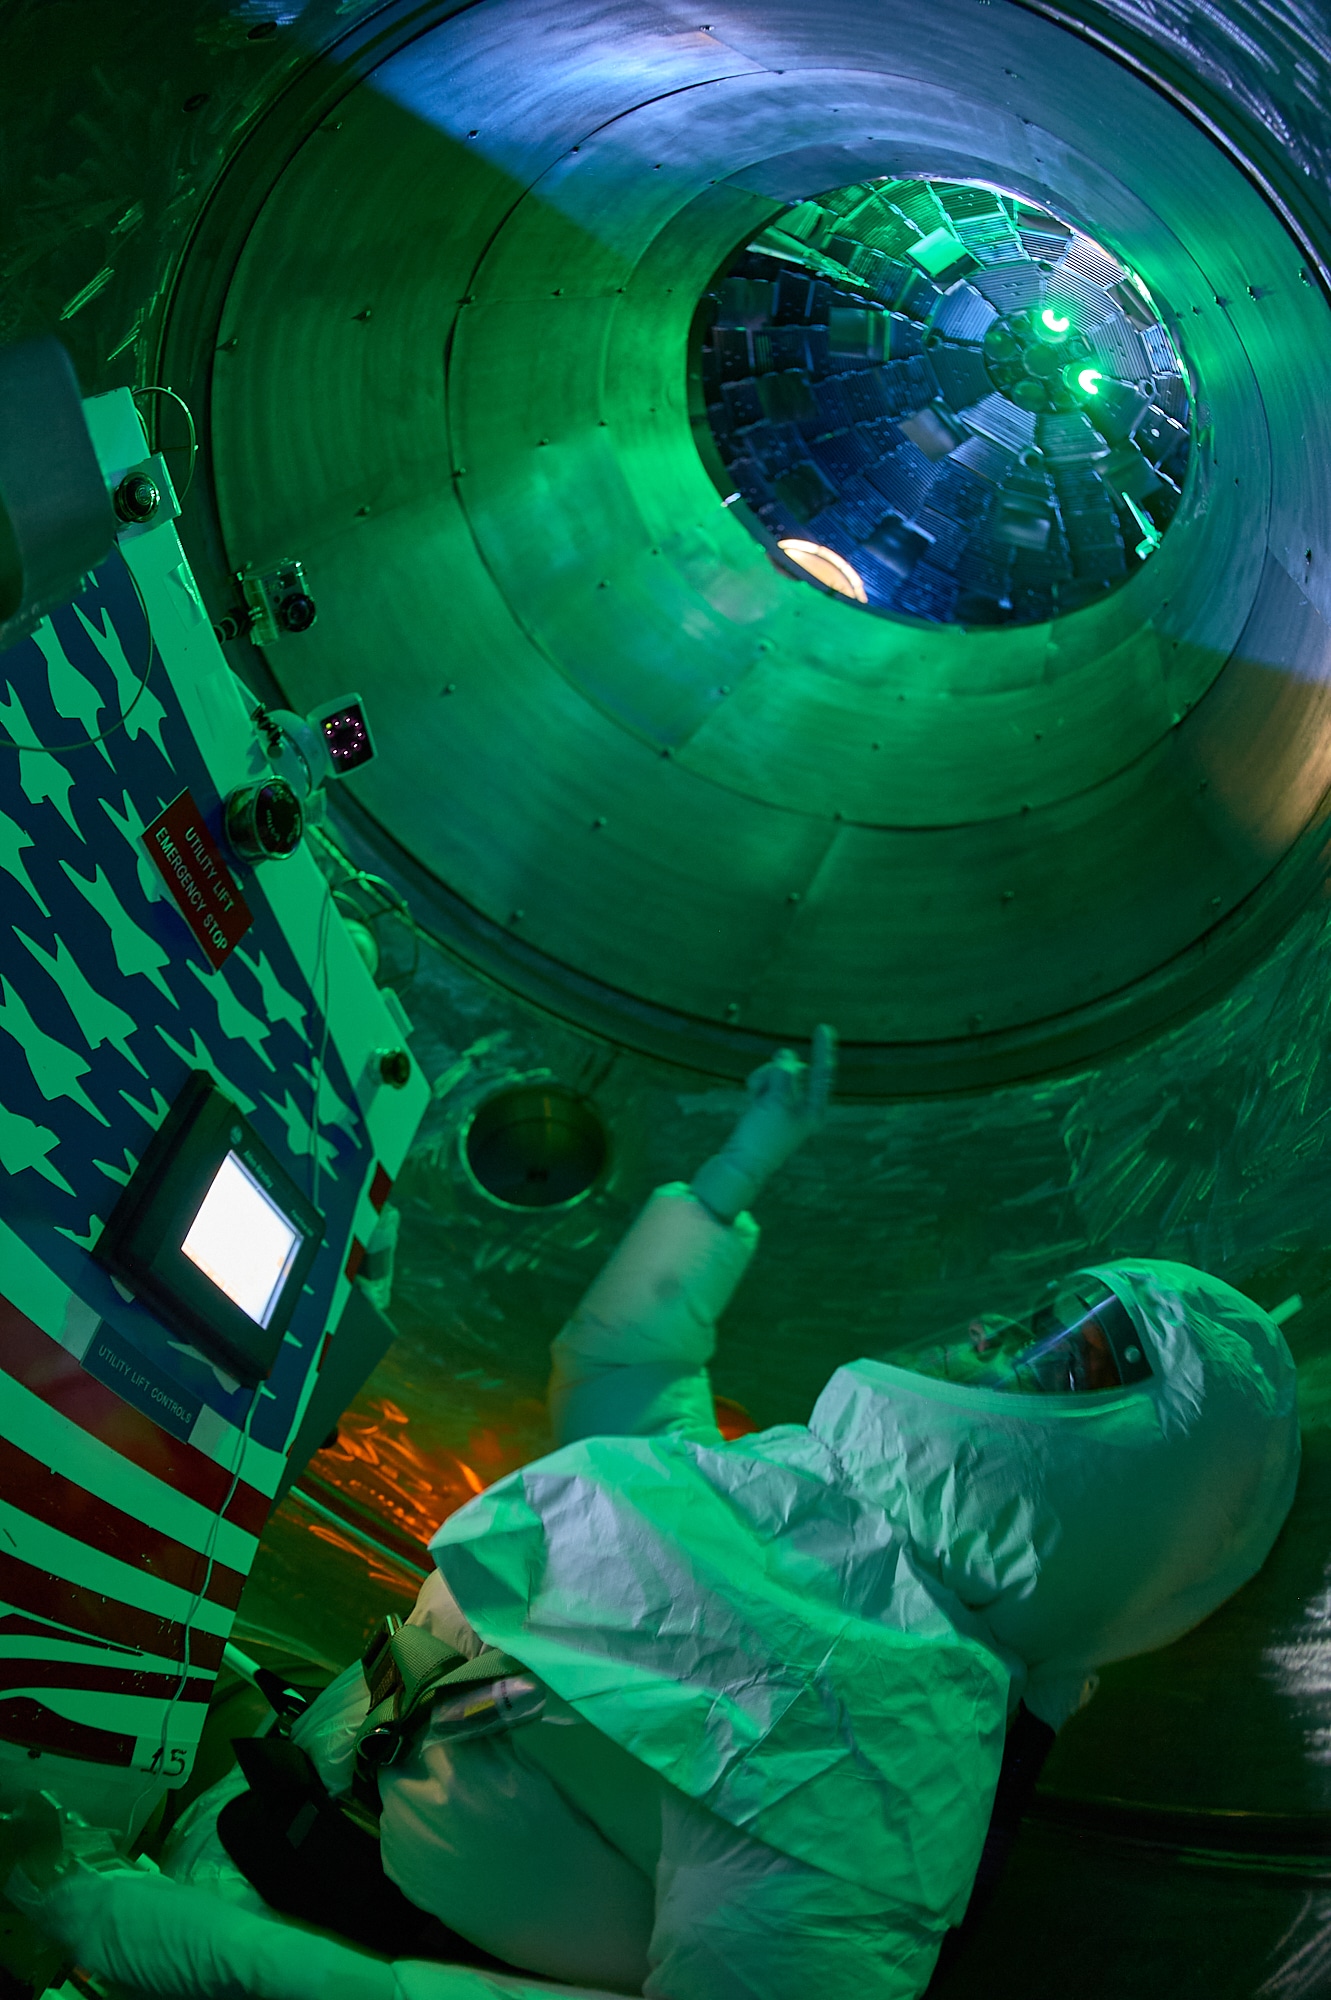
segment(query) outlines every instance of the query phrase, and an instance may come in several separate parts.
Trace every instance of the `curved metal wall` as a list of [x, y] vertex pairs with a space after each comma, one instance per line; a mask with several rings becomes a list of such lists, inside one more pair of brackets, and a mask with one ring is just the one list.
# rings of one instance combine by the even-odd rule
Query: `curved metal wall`
[[[300, 146], [260, 210], [221, 305], [211, 394], [215, 487], [230, 568], [301, 555], [323, 615], [273, 663], [298, 706], [364, 682], [386, 754], [355, 790], [383, 831], [494, 931], [625, 1005], [619, 1038], [635, 1040], [635, 1003], [674, 1023], [677, 1055], [735, 1069], [757, 1036], [790, 1037], [835, 1018], [860, 1090], [949, 1089], [1068, 1065], [1184, 1009], [1267, 943], [1319, 875], [1328, 778], [1328, 539], [1321, 479], [1331, 428], [1307, 371], [1329, 328], [1315, 267], [1225, 151], [1122, 64], [1023, 10], [956, 5], [719, 7], [705, 31], [677, 7], [638, 12], [483, 0], [381, 63]], [[688, 321], [711, 270], [787, 200], [878, 171], [986, 178], [1052, 204], [1120, 252], [1172, 314], [1197, 393], [1198, 448], [1180, 515], [1156, 558], [1114, 598], [1043, 627], [1003, 631], [881, 625], [782, 577], [718, 500], [693, 443], [684, 378]]]

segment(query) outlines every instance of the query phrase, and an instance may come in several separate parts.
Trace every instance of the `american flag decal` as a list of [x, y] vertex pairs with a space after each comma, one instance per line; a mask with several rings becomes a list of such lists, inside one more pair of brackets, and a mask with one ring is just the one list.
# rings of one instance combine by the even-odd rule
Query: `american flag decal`
[[[224, 1642], [268, 1507], [263, 1493], [237, 1481], [223, 1520], [217, 1517], [234, 1480], [217, 1461], [168, 1436], [84, 1372], [71, 1355], [4, 1298], [0, 1302], [0, 1732], [7, 1740], [97, 1762], [181, 1771], [195, 1742]], [[172, 1720], [165, 1746], [161, 1741], [164, 1702]]]
[[[214, 711], [249, 727], [169, 522], [114, 552], [83, 594], [0, 660], [0, 872], [0, 1744], [178, 1778], [187, 1773], [220, 1656], [283, 1463], [347, 1289], [344, 1267], [353, 1235], [374, 1223], [369, 1194], [381, 1179], [357, 1091], [324, 1024], [330, 981], [311, 934], [293, 945], [293, 909], [311, 912], [322, 950], [338, 918], [307, 852], [282, 863], [284, 882], [232, 862], [254, 922], [220, 968], [211, 965], [147, 860], [141, 834], [186, 790], [221, 845], [220, 736], [208, 734]], [[207, 1069], [326, 1216], [326, 1235], [269, 1379], [253, 1398], [118, 1288], [87, 1254], [152, 1135], [192, 1069]], [[154, 650], [148, 687], [138, 693], [149, 640], [134, 577], [148, 606]], [[70, 744], [117, 727], [100, 741], [65, 750], [11, 746]]]

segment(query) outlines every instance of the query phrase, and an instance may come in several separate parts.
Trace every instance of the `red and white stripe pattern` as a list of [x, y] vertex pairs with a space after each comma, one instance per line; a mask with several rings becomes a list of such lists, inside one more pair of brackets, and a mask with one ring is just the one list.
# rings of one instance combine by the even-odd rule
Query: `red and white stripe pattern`
[[[207, 1411], [190, 1442], [172, 1438], [84, 1371], [60, 1335], [78, 1301], [0, 1224], [0, 1740], [70, 1757], [180, 1778], [190, 1766], [220, 1657], [283, 1463], [281, 1455], [254, 1444]], [[45, 1328], [17, 1302], [20, 1297], [48, 1322]], [[61, 1328], [51, 1323], [64, 1295]]]

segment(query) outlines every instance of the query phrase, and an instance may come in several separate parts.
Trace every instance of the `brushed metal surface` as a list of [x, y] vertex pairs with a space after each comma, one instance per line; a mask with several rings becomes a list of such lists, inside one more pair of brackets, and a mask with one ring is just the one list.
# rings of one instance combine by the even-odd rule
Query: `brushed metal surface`
[[[684, 8], [483, 0], [383, 63], [298, 150], [256, 220], [227, 295], [212, 386], [212, 443], [222, 529], [235, 568], [298, 548], [322, 611], [317, 627], [270, 662], [299, 706], [353, 682], [371, 695], [383, 758], [355, 786], [375, 819], [463, 902], [556, 963], [659, 1009], [777, 1037], [834, 1018], [848, 1042], [914, 1051], [917, 1083], [957, 1084], [948, 1044], [974, 1033], [1022, 1036], [1028, 1069], [1051, 1062], [1039, 1027], [1115, 1002], [1110, 1040], [1132, 1030], [1132, 989], [1158, 981], [1263, 886], [1320, 813], [1331, 774], [1326, 514], [1319, 469], [1331, 450], [1331, 409], [1308, 391], [1307, 363], [1331, 327], [1289, 235], [1233, 165], [1162, 97], [1084, 44], [1019, 10], [951, 5], [718, 6], [705, 33]], [[883, 625], [781, 576], [717, 497], [692, 441], [685, 377], [688, 321], [712, 269], [837, 155], [839, 175], [910, 170], [994, 179], [1070, 214], [1127, 259], [1175, 316], [1200, 403], [1196, 462], [1178, 518], [1158, 555], [1115, 597], [1046, 627], [971, 632]]]

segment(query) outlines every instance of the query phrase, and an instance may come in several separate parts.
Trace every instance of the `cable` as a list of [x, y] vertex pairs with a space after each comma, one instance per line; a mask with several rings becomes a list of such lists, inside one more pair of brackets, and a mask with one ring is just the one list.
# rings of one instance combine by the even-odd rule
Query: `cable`
[[311, 1204], [318, 1211], [318, 1189], [320, 1170], [320, 1127], [318, 1103], [324, 1077], [330, 1030], [328, 1007], [331, 979], [327, 950], [333, 902], [331, 888], [326, 896], [321, 913], [319, 937], [317, 942], [314, 977], [311, 982], [311, 992], [314, 996], [319, 973], [323, 972], [322, 1033], [318, 1057], [312, 1076], [313, 1098], [311, 1120]]
[[205, 1565], [203, 1580], [193, 1598], [183, 1624], [183, 1650], [181, 1672], [176, 1688], [164, 1710], [157, 1752], [153, 1758], [151, 1776], [155, 1780], [167, 1775], [166, 1762], [171, 1722], [190, 1679], [193, 1622], [208, 1593], [216, 1563], [216, 1549], [222, 1526], [240, 1484], [254, 1420], [262, 1396], [262, 1386], [256, 1384], [239, 1438], [237, 1453], [231, 1471], [230, 1483], [220, 1508], [214, 1513], [208, 1539], [203, 1554]]
[[[170, 398], [181, 408], [189, 428], [189, 445], [190, 458], [184, 485], [177, 496], [178, 503], [183, 503], [192, 483], [198, 449], [196, 425], [189, 407], [183, 398], [169, 386], [155, 383], [140, 386], [132, 391], [135, 402], [141, 395], [156, 394]], [[163, 451], [167, 448], [158, 443], [157, 449]], [[181, 449], [178, 445], [169, 448]]]
[[37, 753], [58, 754], [102, 743], [124, 726], [148, 687], [155, 650], [154, 640], [147, 603], [133, 570], [122, 551], [118, 550], [144, 615], [147, 640], [147, 657], [136, 691], [130, 703], [113, 725], [98, 734], [60, 744], [22, 744], [8, 736], [0, 737], [0, 746], [22, 753]]
[[332, 894], [336, 897], [355, 887], [362, 887], [379, 895], [384, 906], [371, 914], [352, 907], [351, 914], [361, 921], [373, 921], [381, 915], [395, 915], [410, 932], [413, 944], [413, 961], [402, 984], [410, 986], [419, 968], [421, 936], [427, 935], [416, 921], [407, 898], [382, 876], [357, 868], [339, 844], [322, 827], [310, 827], [309, 832], [347, 871], [346, 878], [334, 886]]

